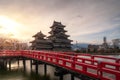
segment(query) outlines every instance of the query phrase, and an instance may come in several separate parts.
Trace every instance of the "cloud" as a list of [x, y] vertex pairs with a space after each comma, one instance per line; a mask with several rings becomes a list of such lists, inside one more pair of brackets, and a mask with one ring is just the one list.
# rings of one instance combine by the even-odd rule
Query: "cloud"
[[[49, 28], [54, 20], [61, 21], [64, 25], [68, 26], [64, 29], [68, 30], [68, 34], [70, 34], [72, 39], [73, 39], [76, 37], [81, 36], [98, 33], [108, 30], [118, 28], [116, 27], [120, 26], [119, 19], [120, 21], [120, 9], [119, 11], [120, 5], [120, 0], [50, 0], [23, 0], [25, 1], [19, 0], [0, 0], [0, 14], [8, 16], [15, 20], [24, 25], [24, 27], [17, 28], [20, 34], [19, 36], [20, 36], [24, 35], [24, 39], [29, 38], [36, 33], [41, 30], [43, 33], [48, 35], [48, 33], [50, 30], [50, 28]], [[79, 39], [81, 39], [80, 37]], [[86, 39], [88, 39], [87, 37]]]

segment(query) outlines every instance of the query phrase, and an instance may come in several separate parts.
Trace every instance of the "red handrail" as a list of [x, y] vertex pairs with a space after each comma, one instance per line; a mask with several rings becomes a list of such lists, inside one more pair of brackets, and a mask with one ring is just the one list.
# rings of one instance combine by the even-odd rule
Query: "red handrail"
[[[21, 56], [30, 58], [43, 61], [46, 62], [59, 66], [64, 67], [64, 68], [72, 70], [77, 72], [80, 73], [96, 78], [98, 78], [102, 80], [119, 80], [120, 78], [120, 64], [116, 62], [115, 63], [111, 62], [109, 62], [101, 61], [94, 59], [98, 57], [99, 58], [114, 60], [118, 60], [120, 59], [109, 57], [100, 56], [86, 55], [74, 55], [76, 56], [65, 54], [66, 53], [57, 52], [59, 53], [55, 52], [49, 51], [51, 52], [45, 51], [38, 51], [27, 50], [23, 51], [2, 51], [0, 52], [0, 56]], [[109, 74], [114, 76], [112, 77], [106, 76], [105, 74]], [[82, 56], [89, 56], [90, 58], [79, 57]]]

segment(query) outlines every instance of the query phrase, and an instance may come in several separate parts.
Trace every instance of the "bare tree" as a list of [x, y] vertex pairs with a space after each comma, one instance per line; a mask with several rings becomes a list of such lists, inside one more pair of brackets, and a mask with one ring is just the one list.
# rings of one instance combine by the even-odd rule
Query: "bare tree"
[[24, 50], [29, 49], [29, 47], [27, 43], [25, 42], [23, 43], [16, 39], [6, 38], [0, 38], [0, 50]]

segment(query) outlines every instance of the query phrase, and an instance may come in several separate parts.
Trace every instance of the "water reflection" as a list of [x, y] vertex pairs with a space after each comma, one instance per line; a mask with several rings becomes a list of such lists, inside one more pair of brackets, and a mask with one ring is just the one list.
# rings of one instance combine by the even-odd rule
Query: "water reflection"
[[26, 63], [26, 72], [23, 71], [23, 65], [21, 60], [20, 62], [20, 66], [18, 66], [17, 62], [12, 62], [11, 69], [10, 71], [9, 69], [9, 65], [7, 65], [8, 70], [7, 68], [7, 70], [2, 70], [1, 68], [0, 73], [0, 80], [59, 80], [56, 78], [52, 76], [54, 75], [52, 72], [52, 75], [50, 75], [52, 71], [50, 70], [53, 70], [52, 67], [48, 66], [48, 72], [47, 70], [48, 73], [45, 77], [43, 69], [45, 69], [43, 67], [45, 66], [41, 65], [39, 67], [39, 72], [38, 76], [35, 72], [35, 67], [34, 65], [32, 70], [31, 72], [30, 65], [30, 61], [26, 61], [27, 65]]
[[0, 80], [51, 80], [49, 76], [45, 76], [47, 77], [43, 76], [37, 75], [33, 72], [29, 73], [31, 74], [25, 73], [24, 73], [22, 69], [18, 69], [18, 70], [7, 71], [3, 70], [5, 71], [1, 70], [3, 71], [0, 70]]
[[14, 70], [10, 71], [4, 70], [0, 70], [0, 80], [27, 80], [24, 76], [21, 70]]

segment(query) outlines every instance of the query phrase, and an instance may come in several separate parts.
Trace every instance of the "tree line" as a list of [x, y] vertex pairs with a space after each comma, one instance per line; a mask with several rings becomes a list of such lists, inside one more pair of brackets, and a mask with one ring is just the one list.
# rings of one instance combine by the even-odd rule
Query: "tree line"
[[2, 38], [4, 37], [0, 38], [0, 50], [28, 50], [29, 48], [29, 47], [28, 43], [19, 41], [19, 40], [11, 38]]

